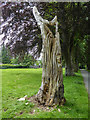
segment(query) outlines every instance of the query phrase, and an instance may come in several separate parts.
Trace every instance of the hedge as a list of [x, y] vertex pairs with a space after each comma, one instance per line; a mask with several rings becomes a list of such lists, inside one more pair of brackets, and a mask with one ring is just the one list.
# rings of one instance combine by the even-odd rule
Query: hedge
[[0, 69], [4, 69], [11, 68], [29, 68], [29, 66], [25, 65], [19, 65], [7, 64], [2, 64], [1, 66], [0, 64]]

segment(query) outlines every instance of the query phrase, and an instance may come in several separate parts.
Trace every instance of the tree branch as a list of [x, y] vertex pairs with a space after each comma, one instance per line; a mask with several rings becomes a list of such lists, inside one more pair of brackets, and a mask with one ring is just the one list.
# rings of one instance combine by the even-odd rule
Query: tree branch
[[43, 23], [45, 24], [54, 25], [57, 23], [57, 17], [56, 15], [52, 21], [47, 21], [49, 20], [43, 19], [40, 15], [40, 14], [35, 6], [33, 8], [33, 12], [35, 19], [36, 19], [39, 26]]

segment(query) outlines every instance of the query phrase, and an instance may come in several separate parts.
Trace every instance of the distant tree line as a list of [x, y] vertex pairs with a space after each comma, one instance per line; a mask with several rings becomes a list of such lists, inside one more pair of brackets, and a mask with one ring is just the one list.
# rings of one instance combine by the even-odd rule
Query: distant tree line
[[3, 64], [16, 64], [21, 65], [32, 66], [36, 63], [37, 63], [33, 56], [32, 56], [29, 54], [25, 54], [23, 58], [21, 60], [21, 56], [20, 58], [18, 54], [16, 57], [14, 57], [12, 56], [8, 48], [4, 47], [6, 46], [4, 44], [1, 49], [1, 53], [2, 55], [0, 57], [3, 59], [0, 59], [0, 62]]

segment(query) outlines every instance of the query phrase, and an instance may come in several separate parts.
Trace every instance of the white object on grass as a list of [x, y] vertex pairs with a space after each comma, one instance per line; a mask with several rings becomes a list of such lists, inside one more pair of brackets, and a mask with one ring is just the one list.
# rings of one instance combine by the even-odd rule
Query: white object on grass
[[25, 101], [26, 97], [28, 96], [26, 95], [22, 98], [18, 99], [18, 101]]
[[30, 103], [25, 103], [25, 105], [28, 105]]
[[60, 111], [62, 110], [58, 109], [59, 112], [62, 112]]

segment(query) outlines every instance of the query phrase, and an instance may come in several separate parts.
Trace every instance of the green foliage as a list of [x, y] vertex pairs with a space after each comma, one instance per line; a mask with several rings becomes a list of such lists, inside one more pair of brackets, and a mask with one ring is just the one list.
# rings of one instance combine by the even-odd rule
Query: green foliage
[[2, 58], [1, 47], [0, 50], [0, 63], [2, 63]]
[[4, 69], [11, 68], [28, 68], [28, 66], [26, 65], [19, 65], [7, 64], [2, 64], [1, 66], [0, 64], [0, 69]]
[[81, 65], [85, 66], [87, 59], [87, 53], [86, 52], [87, 46], [86, 42], [87, 44], [87, 36], [84, 36], [84, 38], [82, 42], [80, 39], [79, 46], [79, 53], [78, 51], [79, 54], [78, 61]]
[[[24, 104], [27, 103], [27, 99], [26, 101], [16, 101], [20, 98], [25, 96], [26, 94], [29, 98], [30, 97], [36, 94], [38, 91], [41, 84], [42, 69], [41, 68], [39, 69], [3, 69], [2, 72], [2, 89], [2, 117], [5, 118], [70, 118], [88, 118], [88, 94], [85, 88], [84, 84], [83, 79], [80, 72], [76, 73], [77, 76], [72, 76], [74, 77], [69, 76], [67, 77], [64, 75], [65, 71], [64, 69], [63, 72], [63, 76], [64, 82], [65, 94], [66, 102], [64, 106], [58, 106], [51, 111], [49, 112], [45, 112], [39, 109], [40, 108], [35, 108], [35, 106], [34, 104], [29, 102], [28, 106]], [[61, 112], [58, 111], [59, 107], [61, 111]], [[32, 115], [34, 109], [35, 111], [34, 115], [33, 113]]]
[[[88, 3], [85, 4], [85, 3], [68, 3], [64, 2], [66, 3], [47, 3], [47, 9], [45, 11], [45, 16], [44, 14], [45, 19], [52, 20], [55, 15], [57, 15], [58, 20], [59, 24], [59, 28], [61, 44], [63, 58], [65, 62], [67, 65], [68, 67], [68, 64], [73, 64], [73, 66], [79, 63], [81, 63], [81, 65], [85, 65], [86, 63], [86, 59], [88, 58], [86, 52], [87, 47], [86, 45], [87, 37], [86, 37], [88, 33], [87, 26], [88, 20], [85, 18], [88, 18]], [[54, 28], [50, 28], [53, 33]], [[73, 63], [72, 61], [71, 61], [70, 56], [72, 56]], [[69, 61], [68, 63], [66, 62]], [[88, 61], [90, 61], [89, 59]]]
[[18, 58], [14, 58], [12, 59], [11, 60], [11, 64], [18, 64]]
[[87, 44], [86, 55], [86, 59], [87, 65], [87, 69], [90, 70], [90, 35], [87, 36], [87, 41], [86, 46]]
[[24, 56], [25, 57], [20, 60], [20, 57], [18, 56], [15, 58], [11, 59], [11, 64], [19, 64], [23, 66], [24, 65], [28, 66], [29, 68], [30, 65], [34, 65], [35, 61], [37, 61], [33, 58], [34, 57], [29, 54], [25, 54]]
[[5, 64], [9, 64], [11, 62], [10, 59], [9, 50], [3, 45], [1, 52], [2, 54], [2, 63]]
[[34, 63], [38, 66], [42, 66], [42, 61], [40, 60], [38, 60]]
[[[81, 39], [81, 41], [83, 41], [83, 37], [88, 34], [89, 30], [88, 27], [89, 9], [89, 3], [79, 2], [56, 2], [56, 0], [52, 0], [55, 2], [48, 2], [44, 3], [42, 2], [38, 4], [39, 3], [32, 4], [31, 2], [29, 3], [12, 3], [14, 2], [8, 3], [1, 3], [3, 7], [2, 8], [2, 24], [13, 15], [14, 18], [9, 21], [10, 24], [8, 26], [6, 25], [1, 28], [2, 29], [2, 33], [5, 35], [3, 40], [8, 38], [9, 36], [9, 40], [8, 44], [13, 52], [13, 53], [17, 55], [20, 54], [21, 57], [22, 53], [25, 54], [27, 51], [32, 49], [33, 53], [33, 55], [38, 56], [39, 56], [40, 53], [42, 48], [42, 41], [40, 36], [40, 31], [37, 27], [37, 25], [35, 19], [33, 18], [32, 11], [32, 6], [36, 5], [41, 15], [45, 19], [51, 20], [55, 17], [53, 16], [57, 16], [59, 24], [59, 28], [62, 51], [62, 55], [64, 56], [65, 62], [66, 64], [67, 62], [65, 61], [72, 61], [70, 60], [65, 59], [70, 57], [72, 53], [76, 43], [78, 42], [79, 45], [79, 43], [78, 39], [82, 38]], [[27, 65], [34, 64], [29, 62], [31, 61], [24, 60], [25, 64], [29, 64]], [[55, 28], [50, 26], [50, 29], [54, 34]], [[82, 53], [79, 57], [82, 59], [83, 55]], [[82, 45], [80, 46], [81, 48], [81, 54], [82, 52]], [[84, 59], [85, 58], [86, 54], [84, 54]], [[81, 60], [78, 61], [82, 62]], [[89, 62], [90, 60], [86, 61]], [[77, 38], [77, 39], [74, 38], [78, 37]], [[15, 40], [18, 39], [18, 41]], [[21, 31], [19, 30], [22, 29]]]
[[35, 61], [35, 59], [29, 54], [25, 54], [23, 61], [20, 63], [23, 65], [28, 65], [26, 66], [34, 65]]

